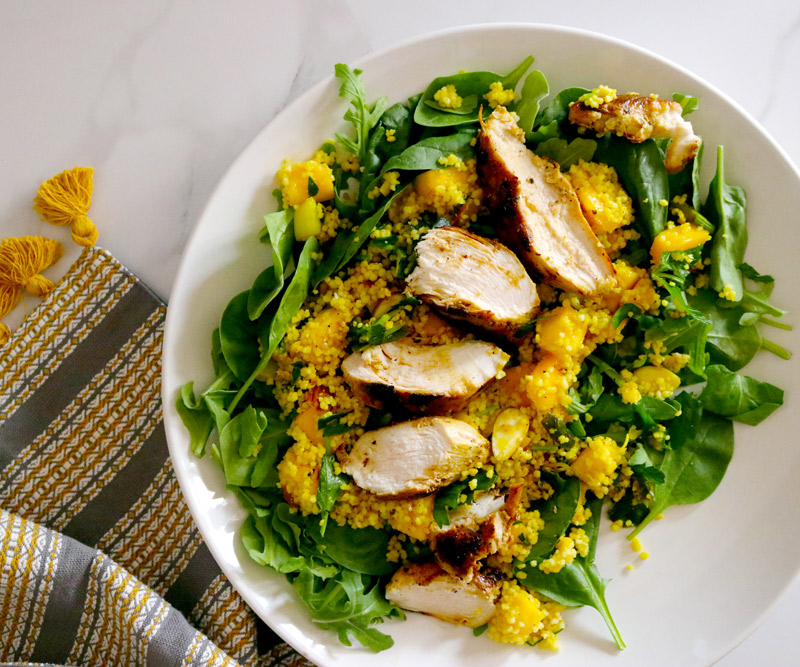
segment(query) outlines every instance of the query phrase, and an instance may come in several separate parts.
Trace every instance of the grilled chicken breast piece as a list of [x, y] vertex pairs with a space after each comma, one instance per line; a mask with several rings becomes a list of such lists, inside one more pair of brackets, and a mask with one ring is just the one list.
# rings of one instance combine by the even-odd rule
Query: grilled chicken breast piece
[[405, 498], [429, 493], [456, 480], [464, 470], [480, 465], [488, 460], [491, 446], [488, 440], [470, 425], [460, 420], [444, 417], [425, 417], [397, 424], [366, 433], [358, 439], [349, 453], [342, 455], [340, 461], [342, 470], [352, 477], [358, 486], [380, 497], [393, 498]]
[[667, 147], [665, 165], [670, 174], [681, 170], [696, 156], [702, 140], [693, 131], [692, 124], [683, 118], [681, 105], [677, 102], [635, 94], [620, 95], [609, 102], [603, 102], [596, 108], [590, 107], [579, 101], [571, 105], [568, 119], [573, 123], [593, 130], [599, 134], [612, 133], [624, 136], [634, 143], [640, 143], [649, 138], [672, 138]]
[[348, 356], [341, 365], [344, 377], [356, 395], [366, 404], [375, 408], [402, 407], [412, 413], [434, 414], [460, 409], [482, 387], [498, 374], [509, 360], [509, 355], [492, 343], [472, 340], [442, 345], [421, 345], [408, 338], [375, 346]]
[[498, 106], [487, 120], [482, 122], [479, 137], [478, 163], [481, 176], [486, 185], [488, 203], [503, 220], [499, 223], [500, 238], [514, 249], [527, 267], [543, 276], [544, 280], [561, 288], [587, 294], [602, 293], [616, 284], [613, 268], [607, 254], [584, 217], [577, 195], [568, 180], [561, 173], [559, 165], [530, 151], [524, 143], [524, 133], [504, 107]]
[[507, 496], [488, 493], [476, 498], [474, 504], [463, 506], [450, 515], [451, 524], [440, 529], [430, 540], [430, 545], [439, 564], [446, 571], [468, 581], [478, 572], [479, 561], [496, 552], [512, 537], [508, 529], [518, 516], [522, 492], [522, 485], [511, 488]]
[[397, 606], [407, 610], [421, 612], [451, 623], [460, 624], [473, 628], [479, 627], [488, 621], [495, 611], [495, 603], [499, 595], [499, 586], [496, 580], [487, 574], [478, 573], [468, 582], [444, 571], [436, 563], [406, 564], [396, 572], [386, 587], [385, 593], [388, 600]]
[[478, 236], [458, 227], [450, 226], [431, 229], [416, 246], [417, 266], [406, 280], [409, 291], [436, 308], [444, 315], [467, 321], [487, 330], [511, 337], [519, 327], [529, 321], [540, 305], [535, 285], [514, 253], [500, 243]]

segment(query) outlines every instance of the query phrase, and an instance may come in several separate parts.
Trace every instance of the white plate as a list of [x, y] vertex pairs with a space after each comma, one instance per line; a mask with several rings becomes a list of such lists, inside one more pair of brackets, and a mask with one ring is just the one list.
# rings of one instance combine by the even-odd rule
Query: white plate
[[[712, 664], [751, 632], [797, 573], [800, 533], [794, 529], [796, 508], [800, 506], [800, 449], [795, 442], [800, 420], [792, 405], [797, 364], [778, 360], [763, 352], [747, 372], [786, 388], [788, 404], [758, 428], [736, 425], [736, 452], [724, 482], [710, 499], [698, 506], [669, 509], [665, 519], [645, 529], [641, 539], [652, 557], [646, 562], [638, 560], [621, 533], [602, 533], [597, 556], [601, 574], [614, 579], [607, 589], [608, 602], [628, 648], [618, 653], [598, 614], [590, 609], [567, 611], [561, 651], [552, 665], [685, 666]], [[170, 299], [164, 345], [163, 382], [164, 413], [172, 460], [182, 489], [201, 532], [221, 568], [252, 608], [293, 646], [319, 665], [374, 666], [377, 660], [373, 653], [341, 647], [336, 638], [312, 625], [284, 578], [250, 561], [239, 542], [239, 527], [246, 514], [225, 488], [222, 472], [206, 457], [200, 461], [189, 454], [187, 436], [173, 406], [180, 385], [194, 379], [198, 388], [210, 381], [209, 338], [228, 299], [249, 285], [268, 260], [269, 252], [255, 239], [265, 213], [275, 208], [270, 196], [276, 170], [284, 158], [304, 159], [343, 125], [344, 101], [337, 97], [337, 84], [329, 77], [293, 102], [262, 131], [234, 163], [215, 190], [189, 242]], [[369, 99], [387, 94], [393, 103], [424, 89], [434, 76], [465, 70], [483, 69], [504, 73], [532, 53], [554, 92], [569, 86], [591, 87], [604, 82], [624, 91], [694, 94], [700, 98], [700, 109], [690, 118], [706, 142], [704, 183], [713, 171], [716, 144], [725, 143], [727, 181], [745, 186], [749, 196], [750, 246], [747, 261], [777, 278], [776, 302], [799, 313], [797, 213], [800, 209], [800, 175], [783, 152], [752, 118], [722, 93], [681, 68], [649, 52], [611, 38], [572, 29], [533, 25], [491, 25], [462, 28], [427, 36], [361, 59]], [[509, 646], [474, 638], [469, 630], [410, 613], [408, 621], [381, 625], [395, 638], [395, 647], [379, 656], [380, 665], [463, 665], [495, 667], [529, 664], [547, 656], [536, 649]], [[771, 337], [798, 352], [798, 335], [776, 331]], [[624, 569], [627, 562], [637, 565], [633, 573]]]

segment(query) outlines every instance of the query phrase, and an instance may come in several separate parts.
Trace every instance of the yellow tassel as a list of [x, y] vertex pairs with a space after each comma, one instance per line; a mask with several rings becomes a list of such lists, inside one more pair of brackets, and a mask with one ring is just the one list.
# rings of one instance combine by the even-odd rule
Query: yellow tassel
[[93, 168], [75, 167], [51, 178], [41, 185], [34, 200], [34, 209], [46, 221], [55, 225], [70, 225], [74, 242], [82, 246], [94, 246], [98, 237], [98, 232], [94, 224], [87, 216], [91, 203], [93, 188]]
[[11, 332], [8, 326], [1, 322], [0, 323], [0, 346], [5, 345], [8, 341], [11, 335]]
[[38, 297], [45, 297], [53, 288], [53, 283], [39, 273], [52, 265], [63, 255], [63, 246], [57, 241], [35, 236], [27, 236], [18, 238], [8, 238], [0, 240], [0, 317], [6, 315], [18, 302], [21, 288], [25, 289], [31, 294]]

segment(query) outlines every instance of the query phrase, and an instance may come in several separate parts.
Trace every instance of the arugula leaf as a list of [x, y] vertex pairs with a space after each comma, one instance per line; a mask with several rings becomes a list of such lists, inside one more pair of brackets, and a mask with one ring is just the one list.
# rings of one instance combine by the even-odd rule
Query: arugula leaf
[[526, 134], [531, 132], [536, 120], [536, 117], [540, 108], [541, 100], [548, 95], [549, 91], [548, 83], [544, 74], [538, 70], [534, 70], [528, 74], [523, 84], [519, 99], [516, 104], [514, 110], [519, 117], [518, 125]]
[[709, 283], [716, 292], [721, 292], [729, 286], [734, 292], [736, 302], [742, 298], [744, 287], [739, 267], [744, 260], [744, 253], [747, 246], [747, 198], [742, 188], [725, 183], [725, 167], [723, 146], [718, 146], [717, 151], [717, 170], [711, 183], [703, 212], [716, 228], [711, 249], [711, 268], [709, 272]]
[[572, 165], [576, 164], [581, 160], [590, 162], [597, 148], [597, 142], [593, 140], [580, 137], [576, 137], [569, 142], [563, 139], [557, 138], [548, 139], [537, 145], [534, 152], [539, 156], [548, 158], [558, 163], [562, 171], [568, 170]]
[[293, 554], [287, 543], [272, 526], [272, 514], [262, 517], [258, 517], [251, 513], [246, 518], [242, 526], [241, 533], [242, 542], [247, 552], [255, 562], [269, 567], [280, 573], [287, 574], [303, 571], [307, 563], [306, 558], [302, 556]]
[[381, 117], [387, 106], [387, 97], [382, 97], [372, 105], [368, 105], [366, 101], [366, 95], [360, 69], [352, 70], [347, 64], [335, 64], [335, 77], [341, 81], [339, 96], [350, 101], [350, 106], [345, 114], [344, 119], [352, 124], [355, 131], [355, 139], [351, 139], [343, 135], [336, 133], [336, 139], [343, 148], [352, 153], [363, 161], [366, 152], [369, 133]]
[[554, 489], [552, 496], [545, 501], [538, 502], [532, 508], [538, 510], [546, 525], [539, 531], [537, 540], [524, 561], [529, 562], [543, 558], [552, 552], [558, 541], [565, 533], [571, 523], [578, 505], [580, 493], [580, 481], [574, 477], [568, 477], [564, 479], [557, 475], [547, 475], [546, 480]]
[[272, 248], [272, 265], [263, 271], [255, 280], [248, 296], [247, 308], [250, 319], [255, 320], [260, 316], [269, 304], [280, 292], [284, 285], [284, 280], [288, 265], [291, 258], [294, 241], [293, 208], [269, 214], [264, 217], [265, 227], [261, 235], [262, 239], [267, 238]]
[[211, 414], [202, 399], [196, 399], [193, 390], [193, 382], [189, 382], [181, 387], [176, 403], [176, 408], [179, 415], [190, 436], [190, 451], [196, 456], [201, 457], [204, 452], [206, 443], [213, 428], [213, 419]]
[[380, 584], [365, 576], [345, 569], [327, 582], [307, 571], [302, 571], [292, 582], [293, 587], [310, 612], [314, 623], [323, 628], [337, 632], [340, 641], [347, 646], [352, 646], [351, 638], [376, 652], [390, 648], [394, 643], [391, 637], [369, 626], [395, 610], [382, 594]]
[[708, 381], [698, 398], [705, 409], [736, 421], [754, 426], [762, 421], [783, 404], [784, 391], [774, 385], [760, 381], [748, 376], [742, 376], [730, 371], [722, 365], [712, 365], [707, 368]]
[[647, 516], [629, 536], [631, 540], [657, 516], [670, 506], [699, 503], [710, 496], [720, 483], [733, 454], [733, 429], [731, 420], [703, 410], [702, 404], [691, 394], [684, 392], [676, 397], [682, 408], [681, 415], [674, 420], [670, 428], [671, 449], [667, 450], [659, 467], [665, 477], [664, 483], [656, 485], [653, 490], [654, 499]]
[[649, 244], [666, 226], [668, 207], [658, 204], [663, 200], [668, 200], [670, 195], [668, 176], [661, 151], [652, 139], [635, 144], [625, 139], [610, 134], [598, 140], [598, 147], [594, 157], [599, 161], [607, 164], [615, 169], [625, 190], [633, 199], [636, 209], [635, 220], [639, 230]]
[[423, 93], [415, 109], [414, 120], [417, 124], [426, 127], [444, 127], [472, 123], [478, 120], [480, 105], [476, 104], [469, 113], [451, 113], [451, 109], [442, 109], [434, 99], [435, 93], [445, 86], [454, 85], [457, 92], [468, 105], [472, 103], [472, 95], [479, 104], [481, 96], [489, 92], [491, 83], [500, 82], [504, 89], [511, 89], [516, 87], [519, 81], [534, 61], [533, 56], [529, 56], [505, 76], [486, 71], [470, 72], [435, 78]]
[[524, 568], [525, 578], [519, 580], [522, 585], [559, 603], [569, 607], [591, 606], [601, 614], [619, 649], [624, 650], [625, 644], [613, 619], [605, 599], [605, 590], [608, 580], [600, 576], [594, 561], [602, 504], [602, 499], [595, 498], [586, 504], [591, 511], [591, 517], [583, 527], [590, 540], [590, 549], [586, 557], [577, 556], [572, 563], [564, 566], [560, 571], [546, 574], [536, 566], [529, 564]]

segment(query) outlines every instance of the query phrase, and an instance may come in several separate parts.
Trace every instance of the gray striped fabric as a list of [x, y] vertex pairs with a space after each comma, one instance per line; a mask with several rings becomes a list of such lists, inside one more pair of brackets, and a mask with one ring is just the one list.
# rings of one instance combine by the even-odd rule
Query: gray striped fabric
[[201, 539], [182, 498], [168, 458], [160, 407], [160, 356], [165, 305], [104, 250], [88, 247], [57, 288], [33, 311], [0, 352], [0, 661], [41, 664], [190, 666], [199, 665], [277, 665], [298, 667], [310, 665], [260, 622], [223, 577]]

